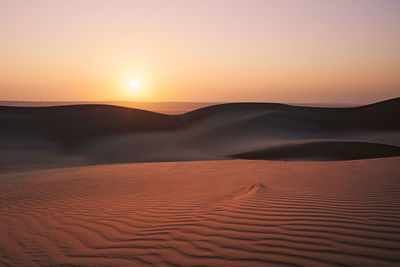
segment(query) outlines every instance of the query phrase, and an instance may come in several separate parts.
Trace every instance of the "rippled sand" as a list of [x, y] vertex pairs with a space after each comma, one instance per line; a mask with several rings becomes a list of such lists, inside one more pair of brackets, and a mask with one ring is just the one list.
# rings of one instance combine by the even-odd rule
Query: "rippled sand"
[[127, 266], [157, 265], [168, 266], [241, 266], [292, 265], [320, 266], [327, 265], [392, 266], [400, 265], [400, 157], [395, 158], [319, 163], [254, 161], [247, 160], [126, 164], [108, 165], [6, 174], [0, 176], [0, 266]]

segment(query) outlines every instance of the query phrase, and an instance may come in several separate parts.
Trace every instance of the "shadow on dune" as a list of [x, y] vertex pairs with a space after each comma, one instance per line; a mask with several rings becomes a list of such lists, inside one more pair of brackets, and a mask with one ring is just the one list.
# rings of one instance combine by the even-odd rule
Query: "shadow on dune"
[[309, 142], [297, 144], [284, 145], [265, 149], [237, 154], [232, 156], [232, 158], [245, 159], [285, 160], [292, 160], [327, 161], [332, 161], [349, 160], [375, 158], [396, 156], [400, 155], [400, 147], [388, 145], [362, 142], [342, 142], [326, 141], [322, 142], [316, 141], [314, 142]]
[[238, 158], [264, 158], [282, 160], [342, 160], [394, 156], [399, 155], [400, 137], [400, 124], [398, 118], [400, 111], [400, 97], [362, 107], [344, 108], [329, 108], [307, 107], [268, 103], [234, 103], [211, 106], [178, 115], [168, 115], [136, 109], [105, 105], [85, 105], [42, 107], [0, 107], [0, 172], [40, 168], [124, 162], [175, 161]]

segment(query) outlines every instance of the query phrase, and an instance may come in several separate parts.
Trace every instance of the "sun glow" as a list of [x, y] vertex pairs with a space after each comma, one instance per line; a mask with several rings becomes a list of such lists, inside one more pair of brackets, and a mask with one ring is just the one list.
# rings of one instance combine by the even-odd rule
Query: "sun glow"
[[136, 80], [131, 80], [129, 84], [129, 87], [131, 91], [135, 93], [140, 91], [140, 83]]
[[115, 90], [116, 88], [115, 94], [126, 99], [138, 101], [142, 101], [146, 100], [152, 90], [150, 90], [152, 85], [150, 84], [150, 80], [149, 76], [145, 73], [141, 73], [135, 74], [139, 71], [131, 72], [133, 71], [120, 71], [115, 77]]

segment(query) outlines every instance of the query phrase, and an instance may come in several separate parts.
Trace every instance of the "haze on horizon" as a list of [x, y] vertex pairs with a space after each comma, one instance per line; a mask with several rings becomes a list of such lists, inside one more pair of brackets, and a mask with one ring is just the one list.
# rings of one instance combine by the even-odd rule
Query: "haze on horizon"
[[37, 1], [3, 0], [0, 4], [0, 59], [0, 100], [75, 101], [199, 101], [222, 102], [234, 101], [367, 103], [400, 96], [400, 24], [398, 16], [400, 12], [400, 1], [390, 0], [321, 0], [277, 1], [249, 0], [157, 1], [153, 0], [139, 1]]

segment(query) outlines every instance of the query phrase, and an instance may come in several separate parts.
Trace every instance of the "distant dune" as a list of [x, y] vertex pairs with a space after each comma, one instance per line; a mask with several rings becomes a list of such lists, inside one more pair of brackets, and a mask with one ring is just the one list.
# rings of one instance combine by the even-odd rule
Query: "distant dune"
[[90, 104], [101, 105], [110, 105], [133, 108], [146, 110], [160, 113], [171, 114], [180, 114], [211, 105], [220, 104], [216, 102], [142, 102], [120, 101], [63, 101], [65, 102], [57, 101], [0, 101], [0, 106], [6, 106], [29, 107], [43, 107], [58, 106], [81, 105], [86, 105]]
[[383, 159], [331, 162], [275, 162], [235, 160], [225, 161], [182, 162], [107, 165], [0, 175], [0, 266], [290, 266], [400, 266], [400, 157]]
[[170, 115], [118, 106], [102, 105], [82, 105], [43, 107], [16, 107], [0, 106], [0, 172], [109, 163], [202, 160], [245, 158], [283, 160], [342, 160], [394, 156], [399, 155], [400, 137], [400, 123], [398, 117], [400, 113], [400, 97], [366, 106], [347, 108], [329, 108], [296, 106], [267, 103], [235, 103], [210, 106], [178, 115]]

